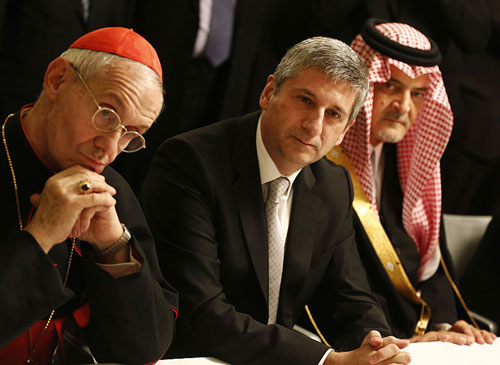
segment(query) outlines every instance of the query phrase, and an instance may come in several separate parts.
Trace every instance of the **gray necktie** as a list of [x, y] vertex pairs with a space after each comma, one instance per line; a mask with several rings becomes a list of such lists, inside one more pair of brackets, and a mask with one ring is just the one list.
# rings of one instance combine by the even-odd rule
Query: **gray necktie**
[[234, 15], [232, 0], [213, 0], [210, 29], [205, 50], [205, 54], [215, 68], [228, 59], [230, 54]]
[[281, 280], [283, 268], [285, 240], [286, 236], [281, 233], [281, 226], [278, 214], [278, 209], [280, 200], [289, 186], [289, 180], [283, 176], [268, 183], [268, 188], [266, 206], [266, 214], [268, 229], [268, 245], [269, 267], [269, 314], [268, 323], [276, 323], [277, 312], [278, 308]]

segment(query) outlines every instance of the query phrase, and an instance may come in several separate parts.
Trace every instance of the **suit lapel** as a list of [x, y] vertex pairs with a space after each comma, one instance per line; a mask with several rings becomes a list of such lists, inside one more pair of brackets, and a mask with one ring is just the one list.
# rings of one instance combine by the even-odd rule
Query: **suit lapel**
[[233, 186], [233, 190], [239, 212], [241, 224], [251, 259], [262, 291], [267, 303], [268, 299], [268, 262], [267, 239], [267, 228], [258, 163], [255, 140], [256, 127], [259, 114], [253, 113], [243, 118], [242, 123], [237, 126], [236, 137], [234, 140], [233, 152], [233, 167], [236, 177]]
[[292, 208], [285, 252], [283, 274], [280, 295], [278, 318], [280, 323], [286, 324], [292, 320], [295, 308], [294, 303], [302, 288], [309, 269], [313, 250], [316, 239], [316, 233], [319, 222], [318, 215], [321, 210], [321, 199], [314, 193], [313, 188], [316, 181], [309, 165], [301, 171], [294, 184], [294, 188]]

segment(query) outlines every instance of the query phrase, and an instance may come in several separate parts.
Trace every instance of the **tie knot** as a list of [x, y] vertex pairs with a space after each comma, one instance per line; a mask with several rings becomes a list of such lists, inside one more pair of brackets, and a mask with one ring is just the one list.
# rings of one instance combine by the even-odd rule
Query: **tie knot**
[[270, 182], [269, 183], [268, 194], [267, 201], [270, 202], [278, 203], [280, 198], [284, 195], [285, 192], [288, 188], [290, 184], [289, 180], [285, 177], [280, 177]]

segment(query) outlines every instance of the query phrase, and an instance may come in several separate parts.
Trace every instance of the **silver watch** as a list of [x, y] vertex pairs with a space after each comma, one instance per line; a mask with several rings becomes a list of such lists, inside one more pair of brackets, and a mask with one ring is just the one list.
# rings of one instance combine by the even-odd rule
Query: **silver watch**
[[105, 261], [116, 254], [119, 251], [128, 244], [131, 238], [131, 235], [129, 231], [126, 226], [122, 223], [121, 225], [123, 229], [123, 232], [119, 239], [116, 241], [110, 246], [104, 250], [102, 251], [98, 251], [96, 254], [98, 258]]

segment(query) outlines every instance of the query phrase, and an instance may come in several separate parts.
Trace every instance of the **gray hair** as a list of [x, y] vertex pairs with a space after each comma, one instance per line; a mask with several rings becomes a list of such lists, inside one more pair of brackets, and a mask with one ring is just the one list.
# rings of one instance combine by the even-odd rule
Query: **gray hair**
[[116, 62], [127, 62], [139, 65], [138, 71], [138, 75], [141, 81], [149, 85], [158, 85], [163, 95], [163, 87], [162, 82], [157, 73], [147, 66], [141, 63], [110, 53], [84, 49], [70, 48], [59, 55], [67, 60], [78, 69], [85, 80], [102, 77], [111, 69]]
[[274, 73], [274, 80], [275, 84], [274, 93], [278, 91], [286, 79], [295, 77], [304, 69], [312, 67], [329, 76], [333, 82], [348, 82], [357, 95], [349, 120], [350, 121], [354, 120], [361, 108], [367, 95], [369, 87], [368, 75], [366, 67], [362, 58], [352, 49], [342, 41], [326, 37], [314, 37], [302, 41], [290, 48], [281, 60]]

